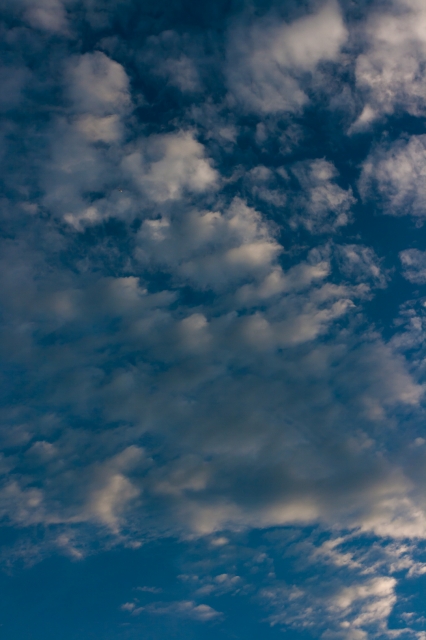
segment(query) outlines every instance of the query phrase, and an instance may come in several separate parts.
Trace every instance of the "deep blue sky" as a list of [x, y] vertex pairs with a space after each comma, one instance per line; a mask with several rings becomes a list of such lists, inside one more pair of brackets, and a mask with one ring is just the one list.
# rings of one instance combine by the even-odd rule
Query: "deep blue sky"
[[5, 640], [245, 639], [344, 640], [391, 639], [425, 640], [426, 438], [425, 422], [426, 194], [426, 7], [422, 0], [343, 0], [194, 2], [114, 0], [0, 0], [1, 315], [0, 494], [0, 633]]

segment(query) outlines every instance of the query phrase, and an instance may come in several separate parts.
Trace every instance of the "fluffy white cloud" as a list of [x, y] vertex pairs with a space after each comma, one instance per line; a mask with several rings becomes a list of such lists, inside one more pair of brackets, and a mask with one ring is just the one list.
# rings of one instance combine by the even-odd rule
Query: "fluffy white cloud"
[[118, 533], [120, 528], [120, 515], [129, 507], [129, 503], [139, 496], [140, 490], [129, 481], [125, 474], [140, 465], [144, 452], [136, 446], [130, 446], [101, 465], [97, 465], [92, 477], [92, 486], [89, 486], [87, 503], [84, 509], [88, 519], [96, 521], [108, 526], [113, 532]]
[[243, 25], [232, 31], [229, 37], [228, 66], [227, 71], [229, 87], [233, 97], [245, 110], [263, 114], [271, 114], [298, 111], [309, 101], [303, 87], [302, 76], [313, 73], [320, 62], [336, 60], [347, 37], [347, 33], [338, 4], [332, 0], [323, 5], [316, 13], [300, 18], [289, 24], [279, 22], [273, 17], [261, 20], [247, 27]]
[[378, 193], [385, 213], [397, 216], [411, 215], [422, 219], [426, 214], [425, 202], [426, 186], [426, 136], [421, 135], [417, 136], [411, 136], [408, 140], [400, 139], [390, 145], [379, 145], [364, 162], [360, 183], [360, 190], [364, 198], [369, 198], [373, 193]]
[[[79, 230], [86, 224], [92, 224], [100, 221], [114, 210], [117, 214], [124, 199], [122, 195], [117, 189], [117, 181], [116, 160], [110, 158], [106, 149], [96, 147], [89, 138], [114, 138], [118, 131], [118, 124], [113, 116], [100, 119], [87, 116], [73, 123], [63, 119], [57, 121], [52, 129], [49, 160], [42, 165], [40, 181], [44, 191], [42, 204], [59, 219], [63, 219]], [[96, 194], [95, 198], [90, 194]]]
[[93, 53], [86, 53], [70, 61], [68, 68], [69, 82], [68, 88], [69, 96], [77, 112], [86, 112], [100, 116], [104, 116], [125, 110], [130, 106], [129, 79], [122, 65], [112, 60], [99, 50]]
[[139, 247], [137, 255], [140, 260], [158, 263], [173, 271], [175, 276], [188, 281], [198, 286], [222, 289], [249, 278], [258, 278], [268, 273], [281, 249], [273, 234], [273, 227], [267, 223], [257, 211], [249, 207], [241, 199], [235, 199], [229, 208], [223, 213], [219, 211], [183, 211], [179, 209], [170, 218], [166, 217], [152, 220], [148, 219], [144, 222], [139, 233]]
[[426, 105], [426, 92], [423, 80], [423, 71], [426, 60], [426, 8], [422, 0], [394, 0], [384, 9], [373, 10], [365, 26], [366, 44], [365, 52], [358, 56], [356, 63], [356, 83], [365, 98], [364, 107], [352, 130], [358, 130], [367, 127], [375, 120], [384, 115], [392, 114], [395, 110], [402, 109], [413, 115], [423, 115]]
[[44, 192], [41, 202], [54, 216], [67, 222], [76, 229], [80, 230], [113, 216], [132, 217], [136, 206], [129, 192], [124, 193], [120, 183], [122, 176], [120, 165], [124, 151], [121, 144], [126, 127], [126, 121], [132, 106], [129, 89], [129, 79], [123, 67], [99, 51], [70, 58], [65, 66], [64, 91], [68, 101], [68, 107], [62, 116], [53, 119], [46, 136], [49, 143], [49, 154], [39, 165], [39, 180]]
[[216, 187], [218, 182], [219, 176], [211, 165], [211, 161], [205, 158], [204, 146], [195, 139], [193, 132], [187, 131], [182, 131], [177, 133], [162, 135], [155, 135], [141, 141], [139, 150], [127, 156], [123, 162], [124, 170], [129, 173], [140, 190], [152, 200], [159, 203], [179, 199], [185, 192], [200, 193]]

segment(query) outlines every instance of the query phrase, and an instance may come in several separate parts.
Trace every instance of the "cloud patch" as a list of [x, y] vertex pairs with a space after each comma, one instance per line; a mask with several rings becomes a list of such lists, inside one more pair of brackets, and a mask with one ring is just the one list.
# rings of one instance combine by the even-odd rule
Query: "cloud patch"
[[377, 147], [364, 162], [360, 183], [361, 194], [366, 198], [376, 195], [380, 198], [380, 204], [385, 213], [396, 216], [410, 215], [421, 220], [426, 214], [424, 204], [424, 195], [426, 191], [425, 173], [426, 145], [426, 136], [420, 135], [398, 140], [390, 145], [382, 145]]
[[243, 110], [261, 115], [299, 112], [308, 102], [303, 79], [313, 73], [321, 62], [337, 60], [341, 49], [347, 38], [347, 31], [337, 2], [331, 1], [321, 6], [317, 12], [300, 18], [289, 24], [279, 21], [272, 17], [257, 21], [249, 26], [238, 26], [231, 32], [229, 40], [227, 76], [231, 94]]
[[424, 5], [420, 0], [395, 0], [383, 11], [379, 9], [373, 10], [367, 20], [365, 31], [367, 43], [365, 51], [357, 57], [355, 70], [357, 86], [365, 100], [362, 112], [353, 126], [353, 130], [361, 130], [369, 127], [378, 118], [391, 115], [396, 111], [404, 111], [417, 116], [424, 113], [426, 102], [426, 95], [422, 79], [426, 58], [426, 40], [425, 35], [426, 13]]

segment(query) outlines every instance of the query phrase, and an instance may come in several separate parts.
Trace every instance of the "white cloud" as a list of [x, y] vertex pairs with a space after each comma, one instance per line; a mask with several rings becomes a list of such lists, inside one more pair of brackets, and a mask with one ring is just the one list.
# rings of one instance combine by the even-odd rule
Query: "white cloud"
[[416, 284], [426, 284], [426, 252], [415, 249], [408, 249], [400, 252], [400, 258], [403, 269], [403, 274], [406, 279]]
[[390, 145], [382, 145], [377, 147], [364, 162], [360, 183], [360, 190], [364, 198], [379, 194], [384, 212], [388, 214], [398, 216], [411, 215], [422, 219], [426, 214], [425, 202], [426, 188], [426, 135], [412, 136], [407, 140], [401, 139]]
[[[98, 135], [103, 133], [97, 124], [88, 120], [71, 124], [64, 120], [58, 120], [53, 128], [51, 137], [50, 158], [42, 167], [40, 181], [44, 190], [43, 205], [59, 219], [64, 219], [71, 225], [78, 229], [82, 228], [86, 223], [91, 224], [99, 222], [108, 212], [108, 200], [98, 197], [95, 202], [86, 194], [95, 193], [99, 194], [111, 192], [111, 181], [117, 182], [113, 166], [107, 156], [104, 149], [97, 149], [87, 138], [87, 133], [98, 131]], [[119, 199], [119, 193], [115, 190], [112, 194], [112, 204]], [[104, 127], [104, 138], [107, 131]]]
[[131, 484], [129, 480], [120, 473], [115, 473], [107, 478], [105, 484], [102, 488], [96, 489], [92, 493], [88, 507], [90, 513], [90, 517], [100, 522], [109, 526], [115, 534], [119, 532], [119, 522], [118, 513], [124, 510], [128, 503], [139, 495], [139, 490]]
[[193, 132], [187, 131], [181, 131], [173, 134], [155, 135], [140, 142], [140, 150], [128, 155], [123, 162], [123, 166], [142, 192], [155, 202], [160, 203], [181, 198], [185, 192], [200, 193], [217, 187], [219, 176], [211, 165], [211, 161], [205, 158], [204, 146], [195, 139]]
[[308, 101], [301, 79], [304, 74], [313, 73], [320, 62], [336, 60], [347, 37], [347, 33], [337, 2], [331, 1], [324, 4], [316, 13], [300, 18], [289, 24], [281, 23], [272, 17], [257, 22], [248, 27], [241, 26], [231, 32], [229, 38], [228, 65], [228, 85], [232, 94], [244, 110], [265, 114], [269, 114], [299, 111]]
[[151, 614], [160, 615], [174, 616], [186, 618], [201, 622], [208, 622], [215, 619], [220, 618], [222, 614], [206, 604], [198, 604], [193, 601], [186, 601], [176, 601], [168, 603], [162, 602], [153, 603], [149, 605], [141, 607], [137, 607], [134, 603], [126, 603], [122, 605], [121, 610], [130, 612], [134, 616], [146, 612]]
[[333, 164], [325, 160], [319, 159], [299, 163], [292, 167], [292, 172], [298, 180], [302, 191], [293, 197], [292, 207], [295, 212], [290, 221], [291, 227], [303, 226], [312, 233], [330, 233], [349, 223], [351, 218], [350, 210], [355, 201], [351, 189], [345, 190], [336, 184], [338, 173]]
[[271, 270], [260, 283], [243, 285], [237, 292], [237, 301], [249, 304], [254, 302], [264, 300], [285, 293], [295, 292], [310, 288], [311, 286], [324, 280], [330, 273], [331, 269], [330, 262], [327, 255], [323, 255], [321, 251], [315, 250], [310, 253], [307, 261], [303, 261], [296, 265], [285, 271], [279, 266], [271, 265]]
[[[0, 349], [7, 370], [1, 385], [11, 402], [0, 405], [0, 516], [23, 536], [45, 530], [45, 545], [78, 560], [91, 552], [93, 537], [137, 548], [148, 538], [170, 535], [193, 541], [192, 550], [207, 543], [209, 556], [220, 552], [224, 565], [199, 578], [183, 599], [142, 606], [132, 598], [121, 607], [129, 614], [171, 615], [203, 622], [218, 620], [221, 613], [200, 598], [256, 592], [247, 579], [250, 554], [257, 566], [265, 565], [263, 596], [272, 603], [271, 623], [303, 626], [329, 624], [328, 637], [361, 638], [392, 634], [386, 625], [396, 594], [395, 572], [422, 576], [426, 568], [413, 551], [417, 540], [426, 538], [423, 340], [425, 322], [420, 300], [403, 305], [395, 338], [387, 343], [368, 319], [374, 287], [386, 287], [387, 276], [373, 248], [344, 228], [352, 219], [353, 192], [332, 163], [324, 158], [305, 159], [309, 136], [303, 138], [302, 125], [281, 125], [281, 113], [299, 112], [323, 81], [322, 68], [336, 69], [347, 35], [337, 3], [330, 2], [288, 25], [268, 15], [229, 33], [226, 87], [220, 96], [201, 97], [202, 81], [215, 83], [187, 38], [167, 31], [149, 40], [140, 56], [118, 38], [104, 38], [99, 45], [116, 54], [122, 65], [98, 51], [59, 60], [47, 82], [34, 84], [36, 61], [30, 75], [12, 62], [2, 73], [5, 111], [46, 89], [46, 96], [63, 91], [50, 122], [21, 132], [18, 117], [3, 136], [22, 140], [37, 157], [34, 166], [18, 168], [28, 182], [13, 191], [23, 202], [1, 206], [8, 213], [0, 261], [2, 313]], [[357, 61], [358, 87], [365, 92], [365, 123], [404, 104], [414, 115], [423, 112], [423, 89], [404, 70], [417, 26], [402, 13], [401, 34], [380, 33], [383, 16], [371, 22], [370, 49]], [[424, 217], [425, 136], [415, 136], [392, 144], [378, 146], [365, 163], [361, 187], [366, 198], [377, 188], [389, 213]], [[330, 579], [292, 587], [278, 582], [267, 553], [247, 553], [242, 571], [233, 564], [240, 533], [254, 527], [296, 530], [298, 524], [321, 527], [320, 541], [302, 560], [320, 563]], [[180, 89], [169, 121], [142, 123], [134, 107], [126, 60], [142, 69], [150, 55], [159, 63], [148, 74], [153, 87], [165, 82]], [[25, 4], [35, 41], [66, 34], [69, 6], [52, 1]], [[417, 285], [426, 282], [424, 252], [409, 248], [400, 254], [404, 276]], [[140, 599], [159, 592], [155, 587], [141, 587]], [[364, 552], [348, 542], [356, 533], [363, 542]], [[383, 51], [393, 55], [391, 40], [401, 61], [389, 61]], [[235, 143], [247, 139], [253, 142], [249, 152]], [[269, 151], [280, 146], [280, 157], [271, 161]], [[423, 9], [412, 1], [413, 15], [423, 16]], [[339, 536], [324, 543], [325, 529]], [[239, 116], [260, 113], [262, 122]], [[294, 151], [300, 163], [281, 156]], [[328, 236], [338, 231], [340, 245]], [[57, 70], [66, 70], [56, 85]]]
[[330, 577], [330, 585], [319, 584], [298, 588], [278, 585], [264, 588], [260, 593], [260, 597], [268, 608], [275, 609], [276, 613], [269, 616], [268, 621], [273, 626], [278, 624], [302, 629], [315, 627], [323, 638], [341, 638], [347, 640], [363, 640], [369, 637], [391, 637], [392, 632], [388, 627], [388, 620], [396, 600], [395, 588], [397, 583], [393, 577], [379, 576], [366, 580], [352, 579], [352, 586], [336, 583], [336, 578]]
[[[67, 59], [64, 81], [64, 93], [68, 100], [67, 109], [61, 117], [54, 118], [46, 134], [48, 145], [48, 157], [44, 156], [39, 164], [39, 181], [44, 193], [41, 202], [55, 217], [64, 220], [78, 231], [112, 216], [124, 217], [134, 217], [136, 206], [132, 193], [121, 188], [122, 173], [119, 167], [125, 149], [120, 147], [132, 106], [129, 88], [129, 80], [124, 67], [98, 51]], [[109, 151], [112, 146], [115, 152]]]
[[157, 594], [162, 592], [162, 589], [158, 587], [155, 587], [144, 586], [140, 587], [137, 587], [137, 590], [143, 592], [148, 593]]
[[393, 575], [405, 572], [409, 578], [424, 574], [426, 570], [426, 565], [417, 559], [422, 556], [415, 540], [409, 544], [405, 538], [390, 542], [389, 538], [380, 539], [371, 545], [364, 544], [363, 534], [357, 531], [349, 534], [330, 538], [319, 546], [312, 541], [311, 545], [312, 553], [308, 563], [320, 562], [338, 567], [344, 567], [362, 576]]
[[[410, 544], [406, 540], [392, 542], [388, 539], [373, 539], [357, 531], [346, 532], [340, 535], [317, 527], [310, 529], [296, 527], [268, 530], [255, 541], [242, 540], [237, 531], [232, 533], [231, 548], [209, 550], [209, 560], [204, 560], [207, 549], [203, 547], [185, 562], [186, 573], [180, 576], [183, 586], [198, 597], [205, 595], [212, 597], [223, 596], [221, 585], [231, 594], [248, 595], [263, 607], [268, 615], [265, 622], [282, 627], [282, 632], [291, 635], [292, 630], [308, 633], [326, 639], [399, 637], [416, 638], [418, 625], [423, 623], [413, 612], [402, 615], [396, 626], [402, 600], [397, 602], [397, 596], [405, 587], [403, 575], [410, 579], [424, 573], [424, 565], [418, 561], [424, 555], [414, 540]], [[283, 578], [282, 565], [293, 567]], [[410, 591], [416, 588], [416, 583], [409, 585]], [[226, 567], [230, 573], [221, 573]], [[401, 629], [402, 620], [407, 625]]]
[[28, 22], [31, 27], [43, 30], [48, 32], [66, 35], [68, 31], [68, 27], [67, 4], [72, 4], [63, 0], [20, 0], [25, 8], [24, 15], [24, 19]]
[[122, 65], [112, 60], [99, 50], [95, 52], [83, 54], [70, 61], [68, 67], [68, 75], [69, 81], [68, 92], [76, 112], [87, 113], [102, 117], [127, 110], [130, 106], [129, 79]]
[[245, 177], [247, 187], [255, 197], [262, 201], [277, 207], [282, 207], [286, 204], [287, 198], [285, 191], [277, 182], [273, 171], [267, 167], [259, 165], [249, 171]]
[[94, 142], [102, 141], [107, 143], [116, 142], [122, 137], [122, 126], [118, 114], [115, 114], [103, 117], [98, 117], [91, 115], [86, 115], [77, 119], [76, 124], [76, 128], [86, 136], [89, 141]]
[[199, 585], [195, 592], [196, 597], [209, 596], [219, 596], [227, 593], [231, 593], [234, 595], [241, 592], [244, 582], [240, 576], [226, 573], [222, 573], [214, 576], [209, 576], [205, 579], [198, 581]]
[[353, 245], [339, 245], [335, 249], [340, 268], [344, 276], [349, 277], [352, 281], [363, 282], [370, 282], [374, 285], [382, 288], [386, 286], [387, 282], [386, 274], [381, 267], [380, 261], [374, 251], [370, 248], [365, 246], [351, 244]]
[[352, 128], [354, 131], [368, 127], [376, 119], [402, 109], [413, 115], [423, 115], [426, 105], [426, 92], [423, 80], [423, 70], [426, 59], [426, 8], [422, 0], [393, 0], [383, 11], [373, 10], [365, 27], [366, 47], [364, 52], [358, 56], [356, 63], [356, 82], [365, 100], [363, 111]]
[[47, 523], [50, 519], [46, 512], [43, 491], [37, 488], [25, 486], [25, 481], [22, 486], [13, 478], [3, 483], [0, 492], [0, 513], [10, 521], [17, 525], [29, 526], [38, 523], [43, 522]]
[[137, 255], [140, 260], [161, 264], [173, 271], [174, 276], [193, 283], [197, 286], [219, 289], [227, 288], [237, 282], [242, 280], [261, 277], [267, 274], [281, 249], [274, 237], [272, 228], [257, 211], [249, 207], [241, 200], [237, 198], [225, 212], [216, 211], [178, 210], [171, 218], [147, 219], [143, 224], [139, 233], [139, 249]]
[[373, 625], [381, 626], [386, 624], [388, 618], [396, 601], [395, 589], [396, 583], [396, 579], [389, 577], [376, 577], [363, 584], [343, 588], [332, 600], [328, 605], [329, 609], [337, 616], [343, 615], [346, 617], [350, 611], [353, 616], [353, 618], [346, 628], [350, 625], [357, 628]]

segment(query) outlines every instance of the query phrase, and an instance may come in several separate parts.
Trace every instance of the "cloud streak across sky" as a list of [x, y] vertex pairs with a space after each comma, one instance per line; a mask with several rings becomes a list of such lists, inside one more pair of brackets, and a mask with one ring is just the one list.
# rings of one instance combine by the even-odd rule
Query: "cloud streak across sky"
[[[111, 553], [139, 553], [152, 543], [169, 550], [178, 543], [181, 572], [161, 585], [153, 571], [113, 604], [121, 621], [104, 639], [139, 638], [155, 620], [169, 620], [154, 637], [179, 638], [179, 624], [188, 637], [253, 637], [231, 629], [229, 604], [238, 601], [245, 622], [251, 615], [263, 633], [287, 632], [291, 638], [426, 638], [423, 613], [403, 591], [422, 584], [426, 532], [424, 322], [426, 270], [424, 218], [426, 147], [423, 130], [425, 47], [423, 5], [413, 0], [365, 3], [331, 2], [210, 3], [202, 8], [162, 1], [157, 11], [145, 2], [25, 0], [1, 4], [0, 157], [2, 165], [1, 348], [0, 503], [3, 564], [10, 570], [61, 556], [82, 566], [98, 553], [107, 567]], [[5, 625], [6, 638], [18, 637]]]

